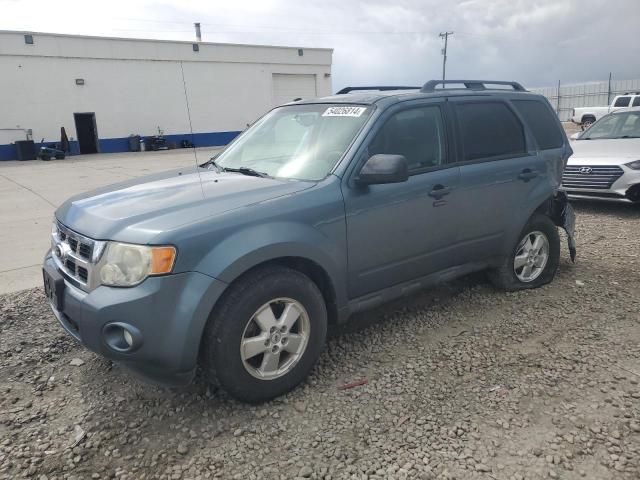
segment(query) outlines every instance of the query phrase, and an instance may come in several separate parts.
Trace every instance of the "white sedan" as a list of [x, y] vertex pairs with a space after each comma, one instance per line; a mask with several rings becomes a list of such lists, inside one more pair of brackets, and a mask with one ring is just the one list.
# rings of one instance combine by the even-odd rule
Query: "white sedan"
[[603, 117], [583, 132], [572, 136], [572, 146], [574, 153], [569, 159], [563, 174], [562, 187], [571, 197], [582, 198], [596, 198], [640, 203], [640, 108], [631, 108], [621, 111], [617, 111]]

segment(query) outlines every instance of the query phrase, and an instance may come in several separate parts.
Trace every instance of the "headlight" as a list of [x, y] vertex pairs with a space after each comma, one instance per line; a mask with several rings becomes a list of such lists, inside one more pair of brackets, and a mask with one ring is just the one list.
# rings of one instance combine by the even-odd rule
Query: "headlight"
[[177, 249], [171, 246], [155, 247], [114, 242], [109, 242], [101, 262], [100, 273], [100, 280], [103, 285], [124, 287], [137, 285], [151, 275], [160, 275], [170, 273], [174, 264]]
[[640, 170], [640, 160], [638, 160], [625, 164], [628, 167], [635, 170]]

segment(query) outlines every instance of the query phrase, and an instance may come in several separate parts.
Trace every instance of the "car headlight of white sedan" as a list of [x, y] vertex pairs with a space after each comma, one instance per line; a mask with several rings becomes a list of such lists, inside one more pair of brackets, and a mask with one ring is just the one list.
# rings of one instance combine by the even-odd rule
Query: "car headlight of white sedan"
[[637, 160], [624, 164], [628, 167], [634, 170], [640, 170], [640, 160]]
[[128, 287], [137, 285], [150, 276], [167, 274], [172, 271], [176, 255], [176, 249], [172, 246], [152, 246], [129, 244], [117, 242], [108, 242], [100, 264], [99, 276], [101, 284], [107, 286]]

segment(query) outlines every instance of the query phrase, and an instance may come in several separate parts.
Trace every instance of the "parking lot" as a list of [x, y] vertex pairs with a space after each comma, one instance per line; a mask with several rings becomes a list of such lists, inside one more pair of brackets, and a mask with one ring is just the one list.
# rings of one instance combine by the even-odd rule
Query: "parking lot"
[[[635, 479], [640, 477], [640, 248], [640, 209], [627, 205], [576, 202], [578, 251], [577, 264], [571, 264], [564, 246], [556, 281], [540, 289], [513, 293], [495, 291], [480, 273], [358, 316], [348, 326], [334, 330], [319, 363], [305, 384], [286, 396], [258, 407], [240, 404], [198, 382], [189, 388], [169, 390], [137, 382], [118, 366], [83, 349], [56, 324], [40, 288], [0, 296], [0, 478], [76, 479], [97, 478], [139, 479], [268, 478], [580, 479]], [[23, 213], [33, 204], [31, 231], [46, 236], [53, 206], [72, 193], [47, 164], [22, 187], [25, 201], [3, 206], [19, 239]], [[16, 165], [0, 169], [3, 188], [14, 188], [21, 170], [29, 165]], [[127, 176], [114, 162], [104, 168], [104, 179], [116, 180]], [[156, 167], [146, 163], [129, 164], [139, 172]], [[33, 245], [35, 264], [46, 244]], [[80, 171], [99, 168], [79, 159]], [[169, 159], [159, 155], [157, 166], [171, 167]], [[342, 390], [338, 386], [367, 380], [365, 384]], [[14, 260], [3, 250], [2, 264]], [[79, 173], [71, 186], [83, 183]]]
[[[70, 196], [106, 185], [173, 168], [192, 166], [195, 161], [192, 149], [153, 152], [74, 156], [64, 160], [45, 162], [39, 160], [23, 162], [13, 161], [0, 163], [0, 294], [33, 287], [41, 283], [41, 260], [50, 243], [50, 229], [54, 210]], [[215, 148], [197, 149], [198, 160], [202, 162], [208, 159]]]

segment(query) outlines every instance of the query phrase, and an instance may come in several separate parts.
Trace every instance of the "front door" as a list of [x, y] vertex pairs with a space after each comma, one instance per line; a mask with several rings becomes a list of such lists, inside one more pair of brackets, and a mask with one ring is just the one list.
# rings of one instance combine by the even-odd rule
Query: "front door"
[[346, 182], [343, 188], [346, 212], [349, 280], [349, 297], [354, 298], [444, 269], [456, 263], [454, 251], [457, 232], [456, 216], [459, 167], [447, 165], [447, 140], [442, 103], [432, 102], [396, 108], [380, 118], [361, 152], [361, 163], [374, 154], [397, 154], [405, 156], [409, 164], [410, 176], [407, 182], [364, 187]]
[[76, 127], [77, 137], [79, 148], [81, 154], [90, 154], [99, 152], [98, 145], [98, 140], [96, 123], [95, 118], [95, 113], [74, 113], [74, 118]]

